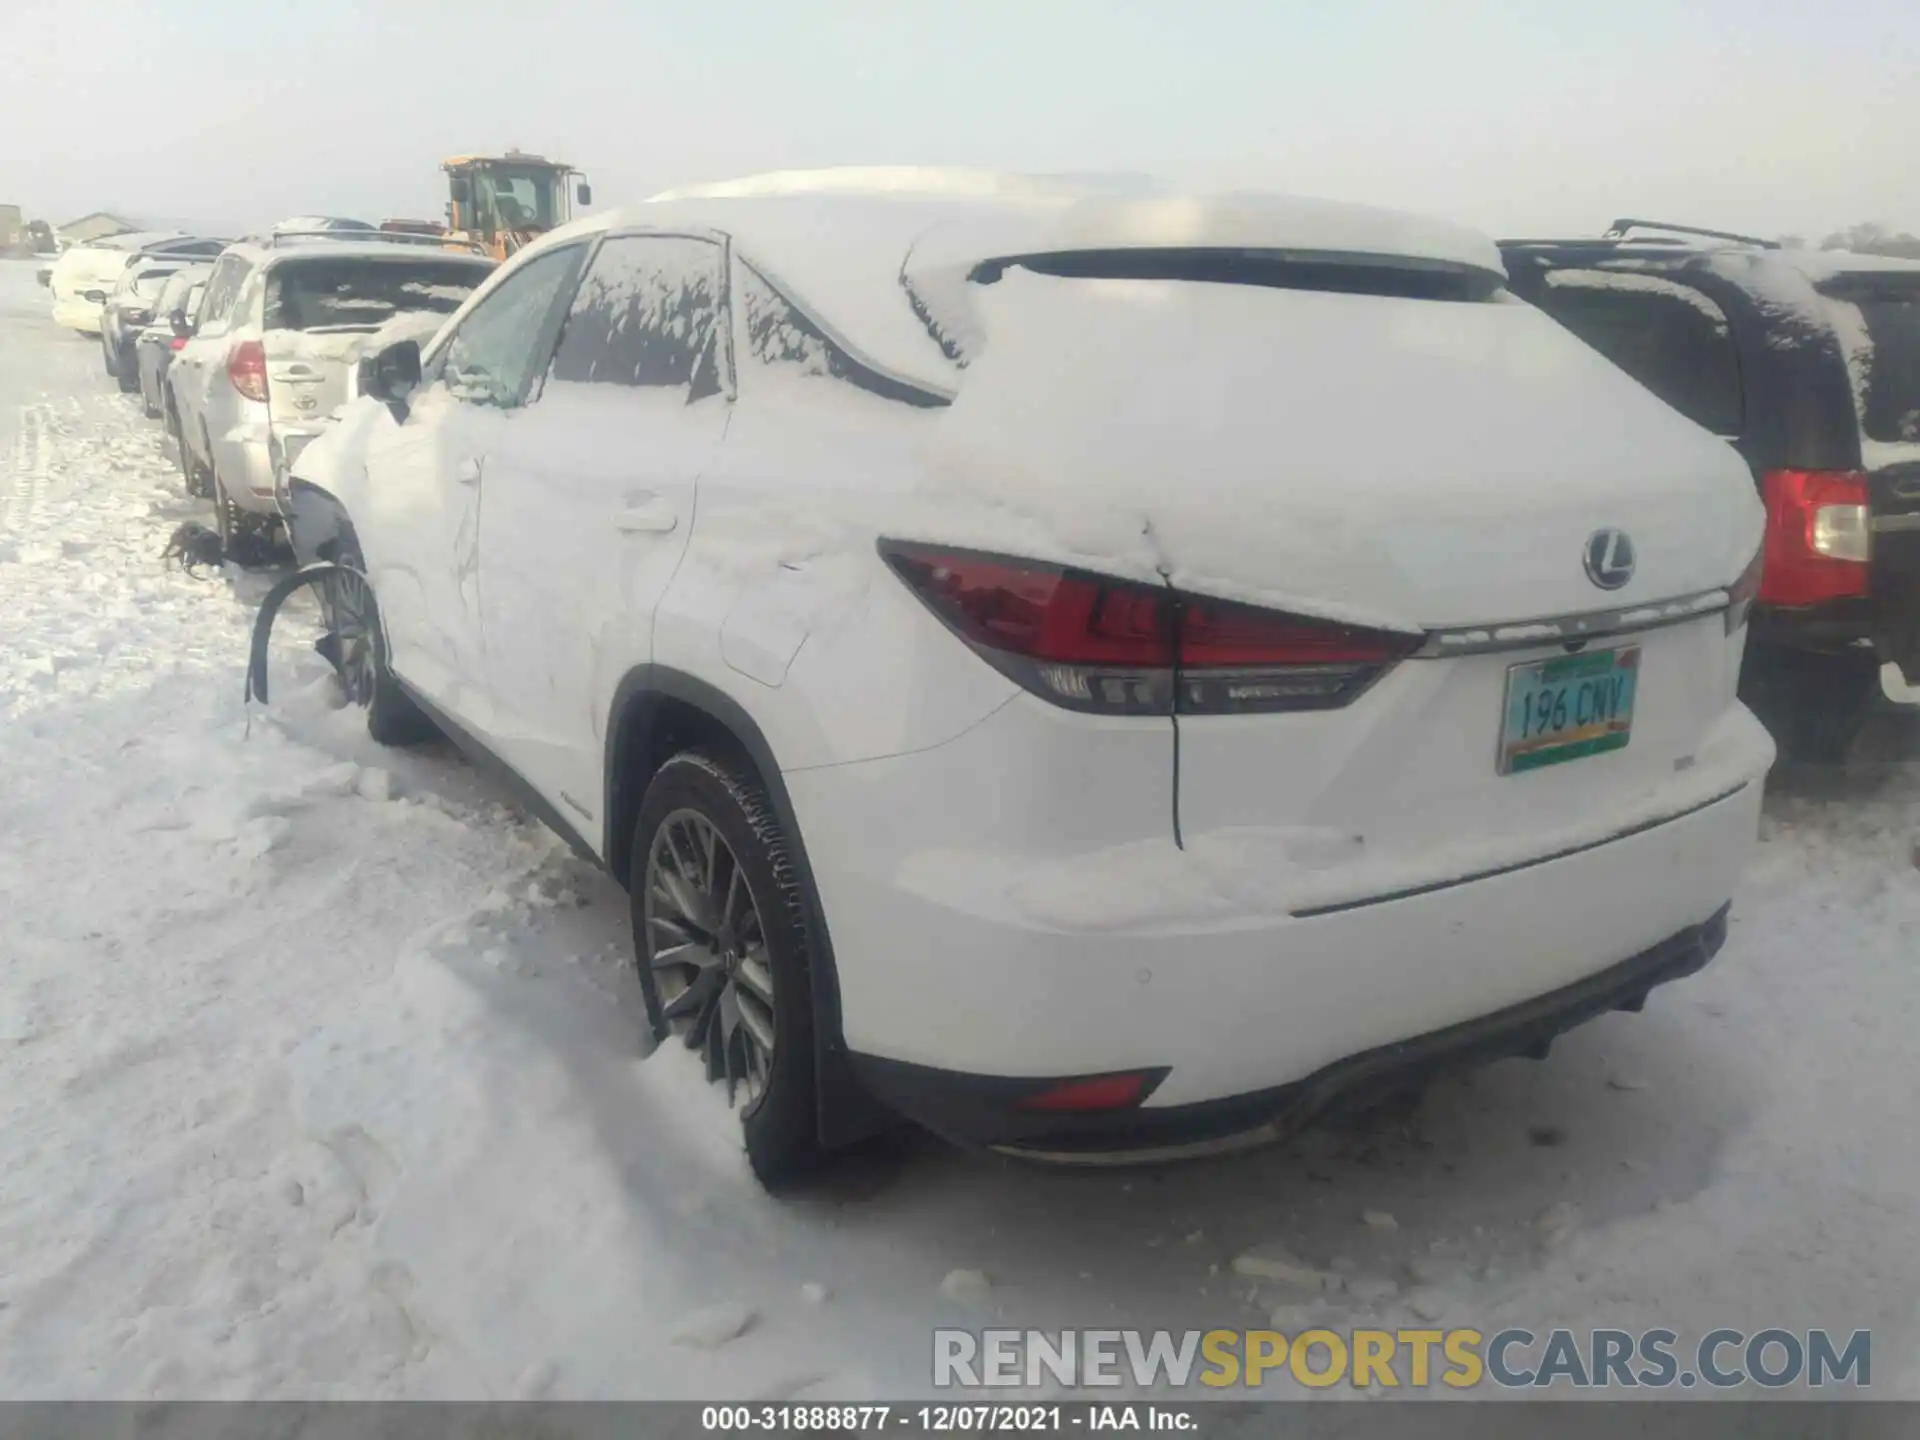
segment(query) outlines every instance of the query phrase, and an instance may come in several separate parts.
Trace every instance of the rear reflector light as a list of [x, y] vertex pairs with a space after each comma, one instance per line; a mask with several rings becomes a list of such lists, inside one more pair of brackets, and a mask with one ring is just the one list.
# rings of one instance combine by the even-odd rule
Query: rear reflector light
[[1747, 623], [1753, 604], [1761, 592], [1765, 566], [1766, 550], [1764, 542], [1728, 591], [1728, 607], [1724, 613], [1725, 633], [1731, 635]]
[[246, 399], [264, 403], [268, 398], [266, 358], [263, 345], [258, 339], [238, 342], [230, 351], [227, 362], [227, 374], [234, 389]]
[[1048, 1112], [1086, 1112], [1123, 1109], [1137, 1106], [1145, 1097], [1149, 1081], [1161, 1072], [1132, 1072], [1065, 1081], [1016, 1102], [1015, 1109]]
[[1173, 708], [1177, 678], [1179, 713], [1220, 714], [1336, 708], [1345, 705], [1423, 640], [1418, 636], [1362, 628], [1260, 608], [1190, 596], [1169, 587], [1124, 580], [1036, 561], [902, 542], [882, 541], [881, 554], [911, 590], [984, 658], [1029, 690], [1067, 708], [1111, 714], [1166, 714]]
[[1790, 607], [1808, 606], [1832, 600], [1864, 596], [1868, 591], [1869, 561], [1868, 489], [1865, 475], [1847, 472], [1777, 470], [1764, 473], [1762, 486], [1767, 512], [1764, 572], [1759, 597], [1766, 604]]

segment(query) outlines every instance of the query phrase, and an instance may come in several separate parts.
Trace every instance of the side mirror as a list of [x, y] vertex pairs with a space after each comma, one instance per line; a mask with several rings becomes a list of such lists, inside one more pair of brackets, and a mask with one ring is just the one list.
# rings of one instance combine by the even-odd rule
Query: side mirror
[[397, 423], [404, 423], [409, 413], [409, 402], [421, 379], [421, 357], [418, 341], [400, 340], [380, 350], [362, 368], [361, 383], [363, 392], [385, 404]]
[[576, 187], [576, 199], [578, 204], [584, 207], [592, 205], [592, 189], [589, 183], [581, 180]]
[[108, 298], [107, 292], [96, 289], [92, 289], [82, 292], [82, 299], [90, 303], [99, 304], [104, 304]]
[[194, 332], [193, 324], [184, 309], [175, 309], [168, 314], [167, 321], [168, 327], [174, 336], [184, 340], [191, 337]]

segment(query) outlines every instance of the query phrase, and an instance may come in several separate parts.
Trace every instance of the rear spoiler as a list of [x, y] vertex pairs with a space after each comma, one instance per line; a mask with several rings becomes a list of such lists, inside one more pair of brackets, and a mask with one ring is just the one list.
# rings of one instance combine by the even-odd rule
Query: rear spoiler
[[261, 239], [258, 243], [275, 248], [286, 242], [329, 241], [378, 245], [386, 244], [434, 248], [486, 256], [488, 251], [477, 242], [439, 236], [396, 231], [330, 230], [282, 230]]

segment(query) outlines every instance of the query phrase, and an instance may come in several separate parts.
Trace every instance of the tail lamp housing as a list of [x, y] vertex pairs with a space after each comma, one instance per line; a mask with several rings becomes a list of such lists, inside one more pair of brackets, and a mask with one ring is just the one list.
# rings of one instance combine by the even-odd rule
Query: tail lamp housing
[[915, 542], [881, 541], [881, 556], [914, 594], [977, 653], [1027, 690], [1067, 709], [1111, 715], [1225, 714], [1335, 709], [1346, 705], [1424, 641], [1422, 636], [1367, 628], [1186, 594], [1167, 585], [1146, 584], [1044, 562]]
[[1867, 476], [1855, 472], [1775, 470], [1763, 474], [1762, 490], [1767, 512], [1764, 571], [1758, 599], [1772, 606], [1803, 607], [1841, 599], [1864, 597], [1868, 593], [1871, 555], [1871, 511]]
[[229, 380], [236, 392], [249, 400], [264, 403], [268, 400], [268, 380], [266, 358], [263, 343], [257, 340], [245, 340], [236, 343], [230, 350], [227, 359], [226, 369]]

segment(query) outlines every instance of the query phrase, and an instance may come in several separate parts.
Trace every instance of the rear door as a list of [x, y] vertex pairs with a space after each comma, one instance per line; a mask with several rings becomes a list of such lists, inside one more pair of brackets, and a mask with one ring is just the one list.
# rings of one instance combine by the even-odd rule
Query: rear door
[[724, 295], [725, 254], [713, 238], [651, 234], [611, 236], [598, 249], [570, 307], [549, 374], [520, 425], [496, 432], [485, 455], [480, 540], [481, 596], [489, 680], [503, 757], [589, 835], [598, 834], [602, 805], [603, 725], [620, 677], [651, 656], [653, 614], [683, 554], [692, 525], [695, 485], [727, 431], [733, 380]]
[[1862, 464], [1868, 475], [1871, 522], [1871, 590], [1878, 618], [1876, 638], [1884, 658], [1899, 665], [1909, 683], [1920, 683], [1920, 264], [1910, 268], [1861, 270], [1837, 277], [1820, 286], [1837, 328], [1853, 382], [1860, 427]]

